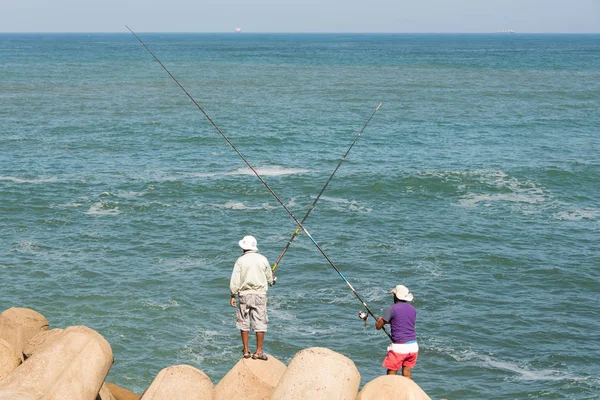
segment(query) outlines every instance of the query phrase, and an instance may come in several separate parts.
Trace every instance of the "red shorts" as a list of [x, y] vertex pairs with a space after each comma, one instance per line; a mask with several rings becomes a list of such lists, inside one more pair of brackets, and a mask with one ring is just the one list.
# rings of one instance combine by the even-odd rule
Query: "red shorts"
[[392, 351], [388, 351], [388, 353], [384, 360], [382, 364], [385, 369], [397, 371], [403, 369], [401, 367], [414, 368], [418, 357], [418, 353], [414, 352], [402, 354], [403, 353], [396, 353]]

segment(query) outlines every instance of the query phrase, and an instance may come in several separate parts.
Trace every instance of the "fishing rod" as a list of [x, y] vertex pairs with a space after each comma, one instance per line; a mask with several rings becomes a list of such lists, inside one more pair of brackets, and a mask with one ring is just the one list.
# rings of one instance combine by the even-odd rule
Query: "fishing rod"
[[321, 196], [347, 156], [360, 137], [367, 126], [377, 111], [378, 111], [382, 104], [382, 102], [380, 102], [376, 109], [370, 116], [359, 133], [356, 136], [354, 140], [343, 156], [319, 193], [300, 222], [300, 225], [296, 229], [292, 235], [289, 240], [272, 267], [272, 271], [275, 271], [281, 260], [289, 248], [291, 244], [295, 238], [299, 233], [302, 225], [315, 207]]
[[[317, 248], [348, 286], [370, 315], [376, 320], [378, 319], [362, 298], [354, 288], [317, 242], [308, 231], [289, 209], [258, 172], [234, 145], [231, 141], [222, 131], [205, 111], [162, 63], [157, 57], [135, 33], [127, 26], [126, 27], [142, 45], [156, 61], [168, 74], [202, 113], [225, 140], [252, 171], [261, 182], [285, 210]], [[387, 336], [393, 341], [391, 336], [384, 327], [383, 329]]]

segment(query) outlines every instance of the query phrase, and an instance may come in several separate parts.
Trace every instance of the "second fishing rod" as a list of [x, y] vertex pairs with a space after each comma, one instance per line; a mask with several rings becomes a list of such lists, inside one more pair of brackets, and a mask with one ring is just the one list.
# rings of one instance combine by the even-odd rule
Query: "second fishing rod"
[[[182, 90], [213, 126], [244, 162], [253, 172], [261, 182], [285, 210], [316, 247], [343, 280], [372, 317], [377, 321], [377, 317], [343, 274], [308, 231], [298, 219], [294, 215], [258, 172], [235, 146], [212, 119], [188, 92], [175, 77], [163, 64], [158, 58], [146, 45], [133, 30], [126, 26], [126, 27], [155, 60], [167, 73]], [[391, 336], [384, 326], [384, 331], [389, 338], [393, 341]]]
[[371, 120], [375, 114], [379, 109], [383, 103], [380, 102], [379, 104], [370, 116], [359, 133], [356, 136], [354, 140], [343, 156], [338, 163], [336, 167], [315, 199], [300, 222], [300, 226], [298, 226], [292, 235], [276, 261], [273, 266], [272, 269], [274, 272], [281, 260], [289, 248], [291, 244], [300, 231], [301, 227], [304, 223], [312, 211], [315, 207], [321, 196], [324, 192], [334, 176], [337, 172], [356, 143]]

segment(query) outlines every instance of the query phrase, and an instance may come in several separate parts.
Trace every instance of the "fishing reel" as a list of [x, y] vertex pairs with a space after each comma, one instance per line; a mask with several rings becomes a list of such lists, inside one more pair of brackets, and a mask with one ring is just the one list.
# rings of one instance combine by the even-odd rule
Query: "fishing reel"
[[359, 311], [358, 314], [359, 318], [364, 321], [364, 326], [367, 327], [368, 313], [364, 311]]

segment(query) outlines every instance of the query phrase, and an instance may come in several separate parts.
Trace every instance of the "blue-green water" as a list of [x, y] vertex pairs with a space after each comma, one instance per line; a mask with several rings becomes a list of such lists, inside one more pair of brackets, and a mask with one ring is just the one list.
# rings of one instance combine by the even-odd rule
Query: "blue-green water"
[[[600, 393], [600, 129], [600, 35], [380, 35], [140, 34], [142, 38], [262, 175], [296, 216], [300, 219], [380, 100], [384, 102], [306, 223], [307, 229], [377, 314], [391, 302], [388, 290], [400, 282], [414, 291], [420, 356], [412, 377], [433, 399], [593, 399]], [[87, 324], [110, 341], [116, 360], [107, 379], [141, 393], [161, 368], [185, 362], [201, 369], [216, 383], [239, 360], [241, 345], [229, 302], [228, 281], [242, 235], [255, 234], [262, 252], [273, 262], [297, 226], [186, 96], [131, 34], [0, 34], [0, 308], [31, 307], [47, 317], [53, 328]], [[385, 372], [381, 365], [388, 338], [356, 317], [362, 305], [305, 235], [299, 235], [277, 269], [278, 284], [270, 290], [270, 324], [265, 350], [287, 364], [299, 349], [322, 345], [349, 356], [357, 365], [364, 384]]]

